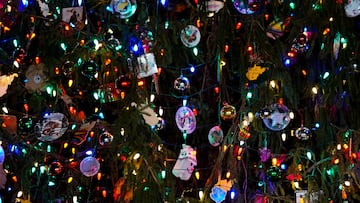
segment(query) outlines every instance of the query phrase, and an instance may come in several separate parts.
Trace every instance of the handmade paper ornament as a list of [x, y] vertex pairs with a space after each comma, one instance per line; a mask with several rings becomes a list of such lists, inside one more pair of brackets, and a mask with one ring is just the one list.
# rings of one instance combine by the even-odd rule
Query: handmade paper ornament
[[159, 119], [157, 115], [151, 106], [143, 104], [144, 105], [140, 105], [140, 110], [145, 121], [145, 123], [149, 125], [150, 126], [154, 126], [158, 124], [159, 123]]
[[98, 73], [99, 69], [98, 64], [91, 60], [88, 60], [88, 61], [82, 64], [80, 68], [81, 72], [82, 75], [86, 78], [90, 80], [94, 80], [98, 78]]
[[36, 0], [36, 1], [40, 8], [41, 14], [42, 12], [43, 17], [48, 17], [51, 13], [48, 5], [46, 1], [38, 0]]
[[0, 122], [2, 131], [10, 135], [16, 135], [17, 133], [17, 117], [12, 115], [0, 115]]
[[11, 84], [15, 77], [18, 77], [18, 74], [16, 73], [14, 73], [10, 75], [1, 75], [0, 78], [0, 97], [1, 97], [7, 93], [8, 86], [11, 85]]
[[269, 69], [266, 67], [259, 66], [256, 64], [254, 64], [254, 66], [249, 68], [246, 74], [246, 78], [247, 76], [248, 80], [253, 81], [258, 79], [258, 77], [266, 71]]
[[39, 93], [43, 91], [45, 91], [46, 83], [48, 78], [45, 74], [45, 64], [41, 63], [40, 64], [32, 65], [30, 65], [25, 73], [25, 75], [27, 79], [25, 84], [25, 88], [29, 91], [31, 92], [35, 92]]
[[36, 123], [34, 132], [37, 139], [41, 141], [53, 141], [61, 137], [67, 130], [69, 124], [67, 118], [64, 114], [60, 113], [50, 113], [45, 115], [44, 115], [42, 119], [37, 123]]
[[308, 140], [311, 136], [311, 132], [309, 128], [302, 126], [300, 127], [295, 130], [295, 137], [299, 139], [300, 140], [305, 140], [303, 141]]
[[230, 190], [233, 184], [233, 180], [228, 180], [222, 179], [224, 180], [218, 180], [218, 183], [213, 187], [211, 192], [210, 194], [210, 198], [217, 203], [220, 203], [224, 201], [226, 197], [227, 192]]
[[86, 139], [89, 133], [94, 127], [96, 123], [96, 121], [90, 121], [92, 122], [83, 123], [78, 130], [76, 130], [71, 138], [71, 143], [77, 145], [81, 145]]
[[209, 1], [205, 1], [206, 5], [206, 10], [209, 12], [213, 12], [218, 13], [218, 11], [222, 9], [224, 7], [224, 3], [223, 1], [211, 0]]
[[347, 2], [344, 7], [346, 16], [349, 17], [353, 18], [354, 17], [358, 16], [360, 13], [360, 0], [347, 0]]
[[179, 90], [177, 91], [182, 91], [186, 90], [190, 88], [190, 83], [188, 78], [182, 75], [181, 76], [175, 79], [174, 84], [174, 89]]
[[226, 104], [221, 108], [220, 113], [220, 117], [224, 120], [230, 120], [234, 119], [237, 113], [236, 112], [236, 108], [234, 106], [227, 104]]
[[191, 48], [196, 46], [200, 42], [201, 36], [199, 29], [196, 26], [192, 25], [188, 25], [181, 31], [180, 36], [181, 42], [187, 47]]
[[194, 170], [194, 167], [197, 165], [196, 152], [191, 146], [184, 144], [183, 144], [178, 158], [172, 170], [172, 174], [182, 180], [189, 180]]
[[263, 110], [262, 118], [263, 122], [267, 128], [274, 131], [278, 131], [282, 130], [287, 127], [291, 120], [289, 115], [290, 113], [288, 108], [284, 105], [279, 103], [276, 103], [271, 105], [265, 110]]
[[177, 126], [181, 132], [189, 134], [193, 133], [196, 128], [196, 118], [193, 112], [189, 107], [183, 106], [177, 110], [175, 117], [175, 119]]
[[275, 182], [281, 180], [282, 176], [282, 171], [279, 167], [273, 166], [270, 167], [270, 168], [266, 170], [266, 176], [267, 180], [272, 181], [270, 182]]
[[64, 172], [64, 168], [62, 164], [58, 161], [53, 161], [49, 166], [49, 174], [55, 176], [61, 175]]
[[80, 170], [83, 175], [89, 177], [93, 176], [97, 174], [100, 168], [100, 164], [98, 160], [96, 158], [92, 157], [85, 157], [80, 163]]
[[111, 144], [113, 140], [113, 135], [107, 131], [102, 132], [99, 136], [99, 139], [98, 140], [100, 145], [105, 146]]
[[5, 188], [6, 180], [7, 180], [5, 170], [4, 172], [3, 164], [5, 160], [5, 152], [2, 146], [0, 144], [0, 189], [4, 189]]
[[211, 128], [208, 134], [208, 139], [210, 144], [215, 147], [220, 145], [223, 140], [223, 132], [221, 128], [219, 127], [221, 126], [215, 126]]
[[112, 0], [110, 4], [110, 6], [112, 9], [112, 13], [122, 19], [126, 19], [129, 18], [134, 15], [137, 9], [137, 5], [136, 0]]
[[140, 78], [144, 78], [152, 75], [157, 73], [158, 71], [156, 62], [155, 57], [153, 53], [146, 53], [138, 57], [137, 58], [138, 68], [137, 73], [137, 77]]

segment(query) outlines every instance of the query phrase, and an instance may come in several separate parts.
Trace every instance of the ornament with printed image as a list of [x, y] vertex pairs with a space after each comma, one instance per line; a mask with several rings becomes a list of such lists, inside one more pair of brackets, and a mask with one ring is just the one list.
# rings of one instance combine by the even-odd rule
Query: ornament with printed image
[[43, 117], [35, 126], [35, 128], [34, 133], [37, 139], [41, 141], [53, 141], [61, 137], [67, 130], [69, 125], [67, 117], [64, 114], [60, 113], [48, 113], [43, 116]]
[[196, 128], [196, 118], [194, 113], [189, 107], [183, 106], [177, 110], [175, 117], [175, 119], [178, 129], [182, 132], [188, 134], [190, 134], [194, 132]]
[[274, 131], [278, 131], [282, 130], [287, 127], [291, 120], [290, 116], [290, 112], [288, 108], [284, 105], [279, 103], [275, 103], [266, 108], [262, 110], [260, 115], [263, 121], [263, 122], [267, 128]]
[[196, 46], [199, 44], [201, 37], [200, 31], [199, 30], [196, 26], [192, 25], [188, 25], [181, 31], [180, 36], [181, 42], [187, 47], [191, 48]]
[[194, 167], [197, 165], [196, 152], [191, 146], [184, 144], [183, 144], [179, 154], [179, 156], [172, 170], [172, 174], [182, 180], [189, 180], [194, 170]]
[[62, 8], [61, 13], [61, 17], [62, 21], [59, 25], [62, 33], [65, 37], [71, 36], [82, 30], [85, 26], [86, 18], [86, 14], [85, 7], [82, 5], [76, 5], [77, 0], [73, 0], [73, 5], [72, 7]]
[[346, 16], [352, 18], [358, 16], [360, 13], [360, 0], [347, 0], [347, 2], [344, 7]]
[[299, 140], [303, 140], [304, 141], [309, 139], [310, 137], [311, 139], [312, 134], [310, 129], [306, 127], [305, 128], [302, 124], [302, 126], [296, 129], [295, 132], [295, 137], [299, 139]]

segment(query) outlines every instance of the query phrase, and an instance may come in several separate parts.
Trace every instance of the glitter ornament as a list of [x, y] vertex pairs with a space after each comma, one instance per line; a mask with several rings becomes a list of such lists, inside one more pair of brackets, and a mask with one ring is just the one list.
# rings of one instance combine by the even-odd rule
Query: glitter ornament
[[98, 160], [96, 158], [92, 157], [85, 157], [80, 163], [80, 170], [83, 175], [89, 177], [93, 176], [97, 174], [100, 168], [100, 164]]
[[215, 126], [211, 128], [208, 134], [208, 139], [210, 144], [215, 147], [220, 145], [223, 140], [223, 132], [221, 128], [219, 127], [221, 126]]
[[295, 137], [299, 139], [300, 140], [308, 140], [311, 136], [311, 132], [309, 128], [303, 126], [299, 127], [299, 128], [295, 130]]
[[262, 118], [263, 122], [267, 128], [274, 131], [278, 131], [282, 130], [287, 127], [291, 120], [289, 114], [290, 113], [288, 109], [285, 105], [277, 103], [271, 105], [260, 113], [260, 117]]
[[236, 114], [236, 108], [234, 106], [227, 104], [226, 104], [221, 108], [220, 113], [220, 117], [224, 120], [231, 120], [235, 118]]
[[174, 89], [178, 90], [179, 91], [183, 91], [190, 88], [190, 83], [188, 78], [182, 75], [181, 76], [175, 79], [174, 84]]
[[193, 133], [196, 128], [196, 118], [193, 112], [189, 107], [183, 106], [178, 109], [175, 116], [175, 119], [177, 126], [181, 132], [189, 134]]

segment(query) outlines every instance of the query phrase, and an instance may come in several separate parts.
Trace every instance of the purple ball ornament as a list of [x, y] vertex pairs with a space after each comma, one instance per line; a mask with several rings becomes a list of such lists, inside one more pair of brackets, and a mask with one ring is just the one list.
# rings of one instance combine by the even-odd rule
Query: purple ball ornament
[[97, 174], [100, 168], [100, 164], [98, 160], [96, 158], [92, 157], [85, 157], [80, 163], [80, 170], [83, 175], [89, 177], [93, 176]]
[[177, 110], [175, 117], [175, 119], [177, 126], [181, 132], [189, 134], [193, 133], [196, 128], [196, 119], [195, 115], [192, 110], [189, 107], [183, 106]]

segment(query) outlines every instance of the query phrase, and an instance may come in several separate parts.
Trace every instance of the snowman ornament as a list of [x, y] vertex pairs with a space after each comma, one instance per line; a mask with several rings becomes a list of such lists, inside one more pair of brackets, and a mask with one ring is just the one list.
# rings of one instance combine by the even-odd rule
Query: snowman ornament
[[173, 175], [181, 179], [182, 180], [189, 180], [194, 170], [194, 167], [197, 165], [196, 152], [191, 146], [184, 144], [183, 145], [178, 158], [172, 171]]

